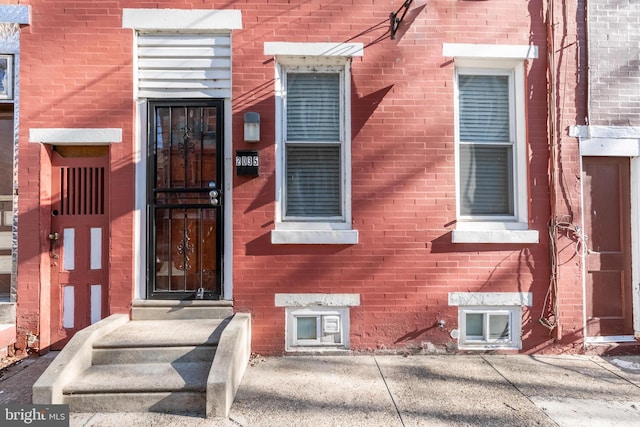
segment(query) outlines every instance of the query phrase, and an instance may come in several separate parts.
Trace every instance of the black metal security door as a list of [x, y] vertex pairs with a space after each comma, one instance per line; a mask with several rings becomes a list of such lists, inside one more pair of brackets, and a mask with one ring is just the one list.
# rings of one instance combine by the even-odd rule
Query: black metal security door
[[148, 297], [159, 299], [220, 299], [222, 286], [223, 186], [223, 104], [221, 100], [201, 102], [151, 102], [149, 110], [148, 204]]

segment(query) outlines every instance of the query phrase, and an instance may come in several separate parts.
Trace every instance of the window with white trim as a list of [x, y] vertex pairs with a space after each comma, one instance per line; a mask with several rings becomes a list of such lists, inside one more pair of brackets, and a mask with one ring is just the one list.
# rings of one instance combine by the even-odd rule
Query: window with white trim
[[343, 162], [344, 132], [343, 128], [344, 106], [344, 67], [335, 67], [313, 68], [303, 67], [285, 67], [283, 78], [285, 107], [284, 124], [284, 169], [285, 179], [282, 221], [305, 222], [323, 221], [330, 222], [344, 222], [344, 167]]
[[276, 223], [271, 235], [272, 243], [315, 244], [355, 244], [358, 240], [357, 230], [352, 230], [351, 223], [350, 69], [350, 57], [320, 56], [276, 56], [276, 114], [277, 118], [276, 141]]
[[514, 170], [515, 160], [518, 150], [515, 141], [514, 121], [513, 71], [508, 70], [457, 69], [458, 109], [458, 197], [459, 219], [503, 220], [512, 221], [516, 219], [515, 205], [516, 193], [515, 182], [518, 170]]
[[444, 43], [442, 55], [453, 57], [455, 66], [454, 85], [456, 183], [456, 228], [452, 233], [452, 243], [535, 243], [539, 241], [538, 231], [529, 229], [528, 205], [527, 140], [525, 70], [526, 61], [537, 58], [537, 47], [526, 45], [496, 45], [450, 44]]
[[521, 307], [483, 307], [465, 306], [459, 308], [459, 348], [464, 349], [521, 349]]
[[345, 308], [329, 308], [316, 307], [312, 308], [286, 308], [287, 330], [287, 350], [291, 351], [310, 350], [332, 350], [348, 348], [349, 328], [349, 310]]

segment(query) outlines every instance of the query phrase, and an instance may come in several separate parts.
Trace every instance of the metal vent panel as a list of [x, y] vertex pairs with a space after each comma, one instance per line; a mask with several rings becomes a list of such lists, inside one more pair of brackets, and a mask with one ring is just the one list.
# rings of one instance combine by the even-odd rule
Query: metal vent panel
[[137, 44], [138, 98], [202, 98], [206, 97], [231, 98], [231, 33], [217, 34], [170, 34], [148, 33], [138, 35]]
[[103, 167], [62, 167], [60, 170], [60, 184], [61, 204], [60, 215], [104, 215], [105, 211], [105, 202], [104, 198], [105, 184], [105, 171]]

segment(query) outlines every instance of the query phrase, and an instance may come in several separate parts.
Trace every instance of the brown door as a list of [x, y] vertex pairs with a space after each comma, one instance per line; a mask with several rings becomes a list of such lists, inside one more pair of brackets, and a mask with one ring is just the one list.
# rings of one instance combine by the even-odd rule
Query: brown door
[[150, 102], [149, 166], [148, 209], [149, 222], [148, 262], [148, 297], [162, 299], [219, 299], [221, 294], [222, 268], [222, 207], [223, 203], [222, 140], [222, 101], [213, 100], [204, 102]]
[[630, 159], [625, 157], [583, 157], [584, 210], [586, 242], [587, 246], [586, 265], [587, 274], [586, 286], [587, 337], [633, 335], [632, 314], [631, 271], [630, 195]]
[[108, 271], [107, 267], [108, 223], [107, 219], [108, 147], [68, 147], [53, 152], [52, 167], [52, 228], [49, 235], [51, 268], [51, 346], [53, 350], [63, 347], [74, 333], [105, 317], [108, 310]]

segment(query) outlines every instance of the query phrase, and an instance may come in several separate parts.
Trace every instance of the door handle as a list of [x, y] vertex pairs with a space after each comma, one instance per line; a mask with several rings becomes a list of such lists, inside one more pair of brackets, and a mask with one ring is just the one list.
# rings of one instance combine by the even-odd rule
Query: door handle
[[48, 235], [48, 239], [50, 240], [50, 258], [55, 259], [59, 258], [59, 257], [56, 250], [59, 244], [60, 234], [57, 232], [53, 232]]
[[220, 205], [220, 201], [221, 193], [219, 190], [210, 190], [209, 193], [210, 200], [210, 204], [214, 206], [218, 206]]

